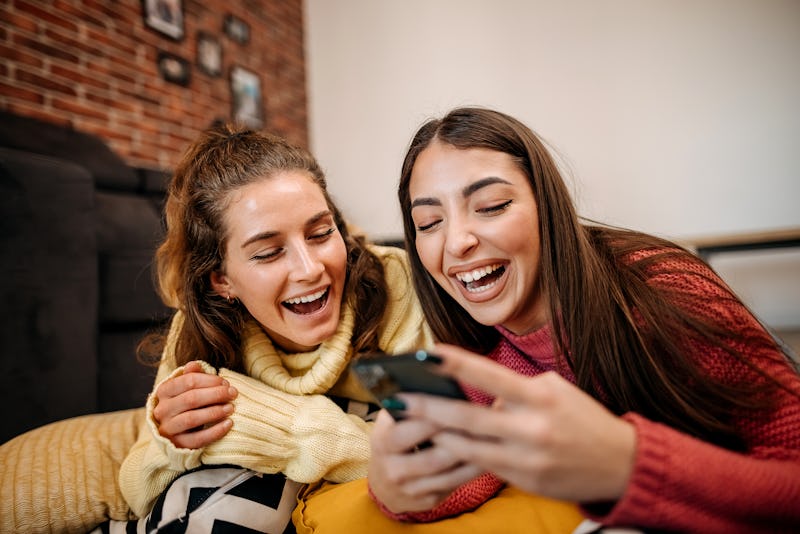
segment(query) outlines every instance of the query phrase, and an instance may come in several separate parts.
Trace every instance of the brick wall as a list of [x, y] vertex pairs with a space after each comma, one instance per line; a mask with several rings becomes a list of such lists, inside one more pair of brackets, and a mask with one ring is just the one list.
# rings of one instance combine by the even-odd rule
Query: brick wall
[[[231, 69], [235, 64], [256, 74], [261, 84], [264, 127], [304, 146], [308, 145], [302, 15], [302, 0], [183, 0], [183, 38], [176, 40], [145, 25], [143, 11], [146, 0], [3, 0], [0, 4], [0, 108], [23, 115], [69, 125], [76, 129], [98, 135], [131, 165], [172, 169], [189, 142], [215, 119], [228, 119], [232, 117]], [[197, 65], [198, 31], [212, 35], [222, 47], [222, 74], [218, 77], [208, 76]], [[188, 60], [190, 77], [187, 87], [166, 81], [158, 70], [158, 56], [163, 52]], [[249, 25], [249, 41], [241, 44], [223, 32], [224, 18], [231, 14]]]

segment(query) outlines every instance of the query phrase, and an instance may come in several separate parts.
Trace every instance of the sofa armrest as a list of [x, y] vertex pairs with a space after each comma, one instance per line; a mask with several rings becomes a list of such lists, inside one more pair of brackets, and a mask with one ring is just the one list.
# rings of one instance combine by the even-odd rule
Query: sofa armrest
[[91, 175], [80, 166], [63, 160], [5, 148], [0, 148], [0, 249], [0, 362], [0, 404], [5, 406], [3, 423], [0, 427], [0, 443], [26, 430], [63, 418], [97, 411], [97, 361], [96, 334], [98, 293], [97, 253], [94, 217], [94, 187]]

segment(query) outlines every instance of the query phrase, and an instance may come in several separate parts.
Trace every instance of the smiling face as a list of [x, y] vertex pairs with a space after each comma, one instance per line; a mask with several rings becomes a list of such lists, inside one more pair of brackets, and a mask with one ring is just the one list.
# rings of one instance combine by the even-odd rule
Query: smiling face
[[227, 237], [222, 270], [211, 275], [212, 287], [224, 298], [238, 298], [254, 318], [259, 322], [275, 343], [288, 351], [303, 352], [311, 350], [333, 335], [337, 329], [345, 284], [347, 253], [344, 241], [335, 224], [333, 216], [319, 187], [308, 174], [300, 171], [285, 171], [238, 188], [229, 195], [224, 219]]
[[478, 322], [485, 325], [501, 325], [518, 334], [528, 332], [544, 324], [547, 317], [546, 304], [538, 284], [540, 249], [537, 206], [527, 177], [508, 154], [483, 148], [459, 149], [439, 141], [433, 141], [417, 158], [412, 171], [409, 186], [412, 219], [416, 228], [415, 246], [422, 264], [438, 283]]

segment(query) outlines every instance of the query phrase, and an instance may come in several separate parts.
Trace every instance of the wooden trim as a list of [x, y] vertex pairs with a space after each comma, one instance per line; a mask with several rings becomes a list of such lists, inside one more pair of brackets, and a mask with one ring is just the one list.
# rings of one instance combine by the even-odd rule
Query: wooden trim
[[699, 255], [706, 257], [713, 253], [776, 248], [800, 247], [800, 227], [764, 231], [699, 237], [685, 240], [684, 245], [697, 251]]

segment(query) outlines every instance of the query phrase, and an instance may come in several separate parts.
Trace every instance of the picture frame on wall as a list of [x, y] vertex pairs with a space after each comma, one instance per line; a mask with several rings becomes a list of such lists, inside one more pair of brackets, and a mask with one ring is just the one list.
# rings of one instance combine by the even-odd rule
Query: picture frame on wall
[[232, 66], [230, 74], [231, 97], [232, 103], [232, 117], [234, 121], [241, 122], [252, 128], [260, 128], [264, 126], [263, 98], [262, 94], [261, 81], [256, 73], [240, 66]]
[[219, 40], [207, 33], [202, 31], [197, 33], [197, 63], [200, 70], [209, 76], [214, 77], [220, 77], [223, 69], [222, 64], [222, 46]]
[[182, 0], [142, 0], [144, 21], [146, 26], [159, 32], [175, 40], [181, 40], [184, 36], [184, 14]]
[[240, 44], [245, 44], [249, 41], [250, 35], [250, 27], [245, 21], [231, 14], [227, 14], [224, 19], [223, 24], [223, 30], [230, 39]]
[[188, 86], [190, 81], [190, 73], [191, 69], [189, 61], [176, 55], [161, 51], [158, 54], [157, 64], [159, 72], [164, 80], [183, 86]]

